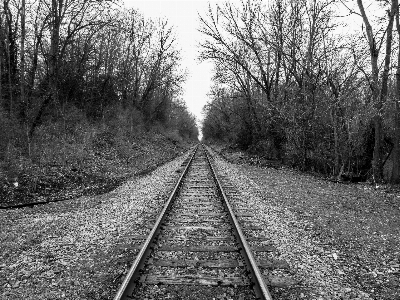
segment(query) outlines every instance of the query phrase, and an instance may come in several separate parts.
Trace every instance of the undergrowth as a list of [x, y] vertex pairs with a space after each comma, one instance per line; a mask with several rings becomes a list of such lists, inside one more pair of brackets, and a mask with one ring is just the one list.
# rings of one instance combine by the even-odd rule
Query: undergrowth
[[15, 126], [15, 122], [6, 118], [2, 115], [1, 121], [3, 128], [0, 144], [0, 205], [29, 202], [51, 198], [70, 198], [85, 194], [101, 193], [110, 190], [131, 176], [149, 169], [153, 169], [158, 165], [171, 159], [189, 147], [190, 142], [184, 140], [175, 130], [157, 125], [145, 127], [140, 119], [134, 120], [130, 117], [122, 115], [118, 118], [110, 118], [109, 121], [90, 122], [76, 111], [72, 110], [62, 119], [46, 123], [39, 127], [29, 144], [23, 125]]

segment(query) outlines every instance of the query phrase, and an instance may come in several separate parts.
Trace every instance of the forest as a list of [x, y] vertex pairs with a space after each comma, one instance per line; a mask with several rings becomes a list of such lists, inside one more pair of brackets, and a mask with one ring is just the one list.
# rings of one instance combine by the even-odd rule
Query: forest
[[31, 177], [55, 167], [60, 174], [67, 170], [79, 170], [90, 167], [95, 158], [108, 155], [104, 149], [112, 150], [114, 156], [128, 164], [135, 153], [148, 151], [139, 147], [137, 137], [148, 140], [160, 136], [176, 145], [184, 141], [197, 140], [198, 132], [195, 117], [189, 112], [181, 95], [182, 84], [187, 76], [180, 63], [181, 59], [174, 30], [167, 20], [154, 20], [147, 18], [134, 9], [126, 9], [121, 1], [53, 0], [3, 0], [0, 5], [0, 175], [2, 187], [12, 184], [21, 186], [21, 177]]
[[282, 0], [260, 1], [242, 1], [237, 5], [227, 2], [220, 5], [209, 6], [209, 11], [200, 16], [200, 29], [204, 38], [201, 44], [201, 59], [214, 62], [213, 85], [210, 95], [211, 100], [204, 109], [203, 135], [206, 141], [223, 142], [306, 171], [316, 172], [334, 178], [344, 177], [370, 181], [378, 183], [383, 181], [399, 183], [400, 179], [400, 125], [399, 121], [400, 81], [400, 57], [399, 42], [400, 38], [399, 5], [397, 0], [371, 1], [300, 0], [296, 1]]

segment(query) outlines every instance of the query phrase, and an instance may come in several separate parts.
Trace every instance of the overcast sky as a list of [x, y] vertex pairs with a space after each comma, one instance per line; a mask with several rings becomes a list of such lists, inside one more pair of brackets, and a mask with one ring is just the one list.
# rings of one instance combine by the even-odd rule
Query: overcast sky
[[145, 17], [154, 19], [163, 18], [167, 18], [170, 24], [174, 27], [177, 37], [177, 46], [182, 50], [182, 67], [188, 70], [188, 77], [186, 82], [183, 87], [184, 91], [183, 98], [185, 100], [190, 111], [200, 119], [202, 108], [207, 100], [207, 94], [210, 90], [212, 70], [212, 65], [209, 61], [200, 63], [197, 58], [199, 48], [198, 44], [201, 39], [201, 35], [197, 30], [199, 26], [198, 17], [198, 11], [202, 16], [207, 11], [209, 2], [213, 4], [218, 2], [218, 0], [209, 1], [209, 0], [184, 1], [158, 0], [124, 0], [127, 7], [137, 8]]

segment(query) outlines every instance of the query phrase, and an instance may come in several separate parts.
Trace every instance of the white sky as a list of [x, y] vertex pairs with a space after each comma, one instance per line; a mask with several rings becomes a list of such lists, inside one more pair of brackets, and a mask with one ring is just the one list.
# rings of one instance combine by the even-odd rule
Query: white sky
[[168, 19], [169, 24], [173, 26], [175, 30], [177, 41], [177, 49], [181, 48], [182, 62], [182, 68], [188, 70], [188, 76], [183, 88], [183, 93], [182, 97], [186, 103], [189, 109], [198, 119], [202, 118], [201, 113], [202, 107], [207, 103], [207, 93], [210, 91], [212, 71], [212, 62], [199, 62], [197, 58], [199, 49], [198, 45], [202, 38], [201, 34], [197, 30], [199, 27], [198, 12], [204, 16], [207, 11], [209, 1], [212, 5], [219, 0], [185, 0], [176, 1], [166, 0], [124, 0], [126, 7], [131, 7], [136, 8], [143, 14], [145, 18], [151, 18], [153, 19], [164, 18]]

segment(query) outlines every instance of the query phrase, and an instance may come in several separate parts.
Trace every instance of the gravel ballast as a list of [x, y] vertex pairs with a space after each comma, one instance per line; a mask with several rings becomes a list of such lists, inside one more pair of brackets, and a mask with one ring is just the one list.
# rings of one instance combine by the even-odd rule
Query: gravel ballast
[[[288, 169], [261, 168], [253, 166], [232, 164], [216, 155], [215, 162], [218, 172], [222, 177], [223, 185], [236, 187], [236, 195], [230, 199], [233, 203], [237, 202], [240, 207], [253, 214], [252, 223], [264, 229], [258, 234], [268, 237], [277, 249], [279, 257], [273, 257], [286, 261], [289, 265], [288, 270], [278, 270], [264, 273], [266, 277], [281, 281], [281, 287], [271, 287], [274, 299], [396, 299], [400, 299], [399, 270], [400, 272], [399, 257], [400, 233], [399, 218], [400, 214], [398, 202], [374, 191], [370, 187], [358, 185], [346, 185], [328, 182]], [[374, 209], [374, 202], [379, 203]]]
[[[227, 193], [230, 201], [253, 216], [242, 223], [261, 227], [255, 232], [262, 237], [268, 237], [276, 249], [272, 254], [260, 252], [257, 258], [278, 260], [284, 268], [263, 271], [266, 279], [273, 283], [272, 292], [275, 299], [322, 299], [395, 300], [400, 299], [399, 289], [400, 283], [400, 207], [397, 195], [387, 195], [367, 185], [346, 185], [328, 182], [287, 169], [259, 168], [255, 166], [231, 164], [216, 156], [214, 161], [224, 185], [235, 190]], [[149, 175], [134, 178], [112, 192], [100, 196], [86, 197], [30, 208], [0, 211], [0, 299], [112, 299], [130, 267], [142, 241], [136, 236], [147, 235], [182, 169], [182, 164], [190, 153], [186, 154], [159, 168]], [[251, 245], [259, 246], [258, 241], [250, 241]]]
[[0, 211], [0, 296], [1, 300], [32, 299], [112, 299], [138, 252], [136, 245], [140, 245], [141, 241], [133, 240], [134, 235], [147, 235], [151, 228], [150, 219], [154, 219], [162, 207], [174, 185], [181, 171], [181, 165], [190, 153], [185, 154], [155, 170], [152, 174], [133, 178], [112, 192], [99, 196], [87, 197], [28, 208]]

